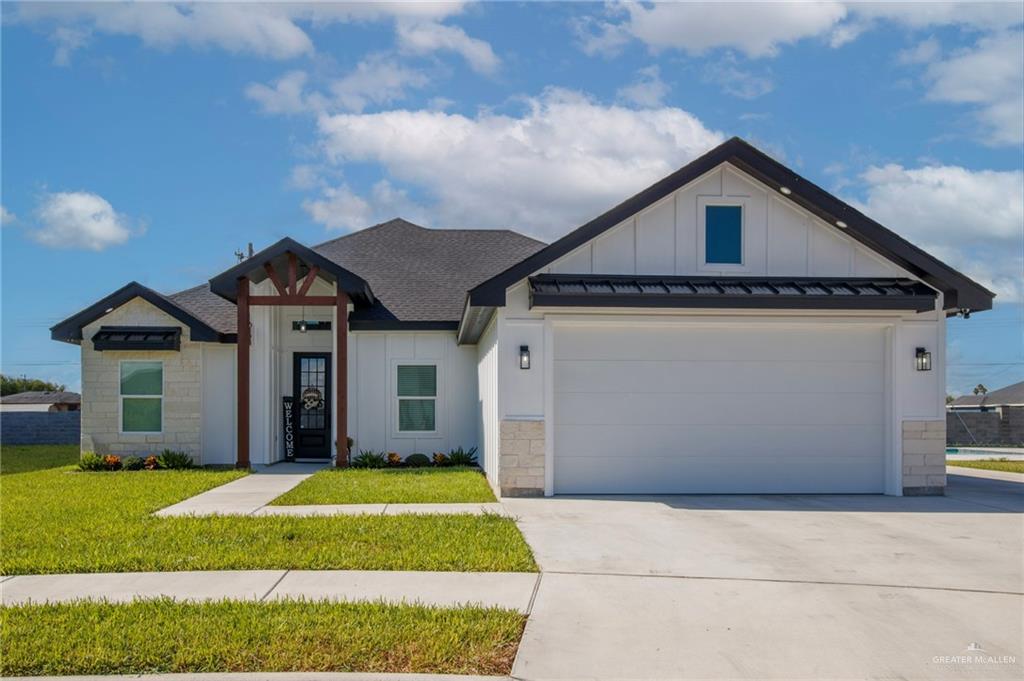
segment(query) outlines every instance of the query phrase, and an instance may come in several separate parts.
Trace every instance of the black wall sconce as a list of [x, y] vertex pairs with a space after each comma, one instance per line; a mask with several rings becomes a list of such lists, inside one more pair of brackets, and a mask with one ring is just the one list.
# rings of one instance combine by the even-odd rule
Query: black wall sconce
[[521, 345], [519, 349], [519, 369], [526, 370], [530, 369], [530, 351], [528, 345]]
[[917, 347], [915, 354], [915, 362], [916, 370], [921, 371], [930, 371], [932, 368], [932, 360], [931, 353], [927, 351], [924, 347]]

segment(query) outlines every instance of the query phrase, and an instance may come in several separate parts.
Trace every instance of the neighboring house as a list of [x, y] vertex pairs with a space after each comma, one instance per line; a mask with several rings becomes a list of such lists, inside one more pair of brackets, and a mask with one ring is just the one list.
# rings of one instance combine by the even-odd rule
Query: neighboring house
[[964, 395], [957, 398], [946, 407], [955, 411], [990, 411], [1003, 408], [1015, 408], [1024, 409], [1024, 381], [982, 394], [976, 394]]
[[56, 412], [79, 411], [81, 402], [81, 397], [78, 393], [63, 391], [29, 391], [0, 397], [0, 412]]
[[[945, 319], [949, 315], [991, 309], [993, 293], [735, 137], [548, 246], [510, 231], [430, 230], [397, 219], [311, 248], [286, 238], [195, 288], [164, 296], [134, 282], [52, 328], [52, 338], [82, 345], [83, 449], [141, 454], [165, 447], [187, 450], [202, 463], [266, 464], [286, 458], [328, 458], [353, 437], [355, 448], [413, 453], [479, 445], [488, 480], [504, 495], [579, 493], [942, 493], [944, 482]], [[291, 433], [283, 424], [290, 397]]]
[[1024, 381], [1000, 389], [977, 395], [966, 395], [959, 397], [947, 406], [947, 443], [951, 445], [984, 445], [1018, 447], [1024, 446]]

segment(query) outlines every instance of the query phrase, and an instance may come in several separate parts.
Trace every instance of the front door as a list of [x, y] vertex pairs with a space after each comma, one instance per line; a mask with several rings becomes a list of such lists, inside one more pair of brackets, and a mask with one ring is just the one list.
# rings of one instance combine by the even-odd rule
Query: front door
[[293, 361], [293, 402], [296, 416], [295, 441], [295, 457], [302, 459], [329, 459], [331, 455], [331, 423], [331, 355], [327, 353], [295, 353]]

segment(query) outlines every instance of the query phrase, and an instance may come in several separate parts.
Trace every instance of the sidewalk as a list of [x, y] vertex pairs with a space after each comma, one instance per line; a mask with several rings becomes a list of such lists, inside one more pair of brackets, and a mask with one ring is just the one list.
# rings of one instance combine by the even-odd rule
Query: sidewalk
[[536, 586], [540, 578], [539, 573], [490, 573], [379, 571], [242, 570], [238, 571], [212, 571], [26, 575], [7, 577], [0, 584], [0, 599], [5, 606], [27, 603], [62, 602], [85, 599], [125, 602], [140, 598], [170, 597], [179, 600], [201, 601], [226, 599], [260, 601], [295, 599], [343, 601], [385, 601], [391, 603], [413, 603], [441, 607], [473, 605], [511, 609], [528, 615]]
[[229, 515], [249, 515], [301, 483], [323, 467], [316, 464], [304, 464], [285, 463], [255, 470], [252, 474], [202, 493], [155, 512], [155, 516], [210, 515], [218, 514]]

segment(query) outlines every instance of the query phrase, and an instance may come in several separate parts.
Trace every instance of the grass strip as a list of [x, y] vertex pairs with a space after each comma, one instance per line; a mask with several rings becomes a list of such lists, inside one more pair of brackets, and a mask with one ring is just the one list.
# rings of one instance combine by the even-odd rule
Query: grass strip
[[951, 466], [962, 467], [1024, 474], [1024, 461], [1015, 461], [1004, 459], [986, 459], [984, 460], [947, 460], [946, 465]]
[[120, 604], [93, 602], [0, 607], [0, 675], [33, 675], [309, 671], [404, 672], [463, 674], [508, 674], [526, 621], [517, 611], [477, 608], [446, 609], [411, 605], [309, 601], [254, 602], [228, 601], [195, 603], [160, 599]]
[[277, 505], [360, 504], [383, 503], [483, 503], [497, 501], [482, 472], [475, 468], [453, 467], [449, 468], [374, 469], [321, 470], [271, 503]]

